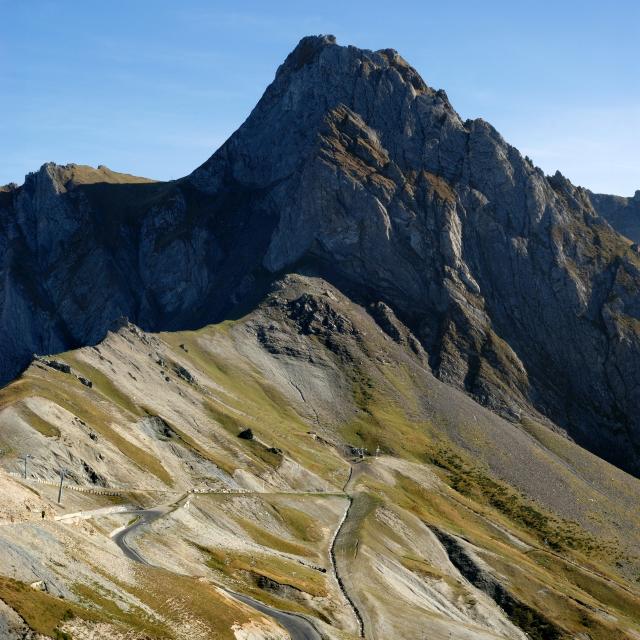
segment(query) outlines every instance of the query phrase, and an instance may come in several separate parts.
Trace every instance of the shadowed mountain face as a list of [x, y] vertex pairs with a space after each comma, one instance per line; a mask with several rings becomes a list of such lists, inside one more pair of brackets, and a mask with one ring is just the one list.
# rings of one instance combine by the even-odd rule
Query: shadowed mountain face
[[191, 329], [228, 316], [247, 306], [273, 277], [299, 268], [325, 277], [359, 303], [384, 303], [409, 327], [427, 353], [428, 365], [441, 380], [460, 388], [500, 414], [515, 420], [523, 414], [546, 416], [584, 446], [637, 475], [640, 446], [640, 258], [596, 212], [587, 191], [573, 186], [560, 174], [547, 178], [482, 119], [462, 122], [443, 91], [434, 91], [393, 49], [375, 52], [337, 45], [331, 36], [304, 38], [279, 69], [274, 80], [243, 126], [206, 162], [189, 176], [173, 183], [155, 183], [98, 169], [45, 165], [21, 186], [0, 191], [0, 310], [0, 378], [6, 383], [30, 361], [32, 352], [54, 352], [100, 340], [111, 323], [123, 314], [147, 330]]
[[635, 243], [640, 243], [640, 189], [633, 196], [629, 198], [612, 195], [589, 193], [591, 201], [598, 214], [605, 218], [611, 225], [617, 231], [630, 239]]

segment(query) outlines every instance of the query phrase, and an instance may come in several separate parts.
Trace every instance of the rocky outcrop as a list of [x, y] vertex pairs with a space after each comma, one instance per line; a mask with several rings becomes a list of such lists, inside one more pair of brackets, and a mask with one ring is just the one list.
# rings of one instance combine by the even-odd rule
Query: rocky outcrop
[[554, 624], [541, 613], [535, 610], [512, 595], [504, 585], [487, 567], [476, 555], [469, 544], [454, 536], [434, 528], [434, 533], [444, 548], [451, 562], [469, 582], [489, 596], [507, 615], [512, 622], [526, 633], [529, 638], [544, 640], [559, 640], [566, 635], [563, 629]]
[[[74, 180], [73, 176], [86, 173], [84, 167], [47, 165], [27, 177], [24, 185], [0, 195], [0, 370], [0, 382], [8, 382], [30, 361], [32, 353], [52, 353], [99, 341], [118, 318], [129, 317], [145, 328], [165, 329], [195, 327], [220, 318], [247, 288], [264, 244], [263, 234], [250, 237], [251, 218], [239, 218], [242, 199], [206, 198], [207, 202], [188, 185], [154, 183], [140, 179], [115, 183], [112, 173], [92, 176], [97, 182]], [[248, 239], [237, 247], [242, 235]]]
[[[640, 431], [640, 258], [595, 211], [591, 195], [559, 175], [547, 178], [483, 120], [461, 121], [444, 92], [434, 90], [393, 50], [370, 51], [337, 45], [332, 36], [305, 37], [278, 70], [275, 78], [245, 123], [208, 161], [183, 180], [164, 184], [115, 179], [112, 174], [78, 179], [79, 168], [47, 165], [27, 178], [24, 186], [1, 192], [0, 370], [5, 381], [17, 373], [33, 352], [50, 353], [99, 339], [113, 318], [125, 315], [146, 329], [194, 328], [250, 305], [266, 281], [296, 267], [319, 273], [364, 305], [381, 303], [411, 331], [434, 373], [513, 421], [530, 412], [546, 415], [581, 443], [632, 472], [639, 473]], [[309, 300], [290, 310], [310, 332], [350, 330], [323, 310], [309, 308]], [[383, 326], [392, 317], [379, 306]]]
[[[431, 365], [442, 379], [464, 388], [487, 405], [515, 419], [533, 405], [585, 444], [631, 469], [640, 442], [630, 403], [635, 403], [637, 352], [637, 257], [595, 212], [586, 191], [575, 187], [560, 174], [548, 179], [483, 120], [462, 122], [443, 92], [429, 88], [397, 53], [390, 50], [374, 52], [339, 46], [329, 37], [305, 38], [279, 69], [275, 79], [243, 127], [220, 150], [188, 179], [200, 189], [213, 194], [231, 180], [269, 191], [271, 198], [268, 206], [277, 222], [262, 264], [271, 272], [286, 269], [301, 261], [313, 261], [327, 278], [348, 281], [355, 298], [385, 302], [411, 327], [429, 353]], [[624, 375], [616, 375], [614, 362], [623, 364]], [[631, 447], [632, 455], [612, 453]], [[610, 312], [618, 318], [607, 322]]]
[[640, 241], [640, 190], [637, 190], [633, 197], [625, 197], [603, 194], [588, 193], [593, 206], [601, 216], [607, 220], [615, 230], [632, 240], [637, 245]]

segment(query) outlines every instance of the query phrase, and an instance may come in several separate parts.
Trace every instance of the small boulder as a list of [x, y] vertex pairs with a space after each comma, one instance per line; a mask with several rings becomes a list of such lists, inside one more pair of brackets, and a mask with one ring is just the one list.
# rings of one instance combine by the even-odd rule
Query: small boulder
[[174, 370], [177, 375], [188, 383], [193, 384], [195, 381], [195, 379], [191, 373], [184, 367], [179, 364], [174, 365]]
[[253, 440], [254, 436], [253, 431], [249, 428], [242, 430], [238, 435], [239, 438], [247, 440]]
[[88, 379], [81, 376], [78, 376], [78, 381], [79, 379], [80, 383], [89, 388], [92, 388], [92, 381]]
[[43, 363], [50, 367], [63, 373], [69, 374], [71, 371], [71, 367], [67, 364], [63, 362], [55, 360], [43, 360]]

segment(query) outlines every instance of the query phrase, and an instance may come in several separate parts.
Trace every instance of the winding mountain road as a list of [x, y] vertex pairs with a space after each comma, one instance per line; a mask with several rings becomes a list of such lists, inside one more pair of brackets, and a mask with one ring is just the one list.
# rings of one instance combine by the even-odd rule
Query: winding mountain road
[[[274, 619], [288, 632], [292, 640], [322, 640], [322, 637], [311, 623], [302, 616], [285, 612], [268, 606], [263, 603], [248, 596], [234, 592], [218, 585], [233, 598]], [[154, 566], [141, 555], [139, 551], [132, 547], [127, 539], [130, 534], [138, 529], [149, 525], [171, 511], [182, 499], [168, 507], [156, 507], [149, 509], [124, 512], [139, 516], [138, 520], [113, 535], [113, 539], [126, 557], [135, 562], [148, 566]]]
[[276, 619], [281, 626], [285, 628], [293, 640], [322, 640], [322, 636], [318, 633], [311, 623], [302, 617], [297, 615], [284, 612], [270, 607], [257, 600], [245, 595], [239, 594], [225, 589], [225, 591], [236, 599], [267, 615]]
[[149, 562], [133, 548], [129, 544], [127, 540], [127, 536], [137, 529], [143, 526], [148, 525], [159, 518], [167, 512], [160, 509], [150, 509], [148, 510], [136, 510], [129, 512], [124, 512], [128, 514], [137, 515], [138, 519], [133, 523], [121, 530], [113, 536], [113, 540], [119, 547], [127, 558], [144, 565], [151, 566]]

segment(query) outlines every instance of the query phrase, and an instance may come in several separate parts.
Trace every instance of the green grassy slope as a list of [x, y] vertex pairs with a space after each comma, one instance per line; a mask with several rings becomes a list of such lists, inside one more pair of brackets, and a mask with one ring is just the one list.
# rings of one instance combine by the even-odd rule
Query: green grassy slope
[[[199, 575], [283, 609], [306, 613], [337, 638], [354, 634], [354, 622], [332, 572], [328, 549], [348, 500], [354, 501], [336, 543], [337, 566], [371, 637], [405, 637], [428, 629], [433, 638], [445, 637], [448, 627], [469, 638], [516, 638], [523, 630], [532, 638], [633, 638], [640, 630], [640, 529], [636, 509], [640, 496], [640, 482], [574, 445], [533, 414], [516, 423], [505, 421], [432, 376], [425, 359], [405, 338], [386, 334], [369, 314], [320, 279], [291, 275], [255, 311], [241, 319], [197, 331], [149, 335], [127, 326], [97, 346], [55, 356], [72, 367], [68, 375], [36, 362], [15, 382], [0, 391], [0, 445], [7, 452], [0, 462], [7, 470], [16, 470], [26, 442], [34, 453], [33, 474], [52, 479], [61, 456], [72, 473], [70, 482], [91, 487], [89, 467], [110, 486], [143, 491], [146, 505], [197, 487], [208, 493], [194, 497], [188, 511], [177, 509], [143, 535], [145, 550], [166, 572], [168, 583], [187, 593], [184, 608], [203, 620], [201, 583], [176, 576], [180, 573]], [[134, 624], [113, 608], [110, 598], [85, 580], [73, 583], [74, 603], [115, 624]], [[31, 625], [25, 604], [7, 593], [1, 597]], [[143, 597], [152, 609], [158, 606], [158, 583]], [[176, 624], [165, 617], [157, 623], [173, 638]], [[17, 538], [15, 543], [38, 559], [39, 550]], [[353, 460], [353, 447], [367, 448], [365, 461]], [[18, 569], [4, 571], [6, 580], [25, 580]], [[222, 620], [230, 621], [227, 601], [217, 603]], [[248, 427], [255, 436], [250, 441], [237, 436]], [[33, 595], [33, 607], [45, 607], [40, 595]], [[93, 381], [90, 389], [79, 382], [78, 375]]]

